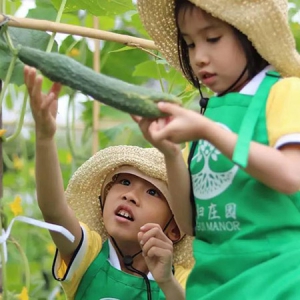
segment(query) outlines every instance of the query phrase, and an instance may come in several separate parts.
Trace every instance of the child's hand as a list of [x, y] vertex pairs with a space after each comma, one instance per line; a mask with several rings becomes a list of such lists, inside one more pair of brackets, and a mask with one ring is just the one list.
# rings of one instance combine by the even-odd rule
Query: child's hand
[[171, 120], [170, 117], [165, 117], [156, 119], [152, 119], [144, 118], [136, 116], [131, 116], [133, 120], [137, 123], [141, 130], [146, 140], [147, 140], [155, 147], [166, 156], [171, 156], [180, 152], [180, 147], [176, 144], [163, 138], [161, 139], [154, 138], [154, 137], [153, 133], [158, 132], [164, 128]]
[[180, 143], [202, 139], [206, 139], [205, 135], [208, 127], [211, 121], [200, 114], [194, 111], [172, 104], [165, 102], [158, 103], [158, 108], [163, 112], [170, 115], [170, 121], [163, 127], [158, 130], [151, 130], [151, 136], [154, 140], [158, 140], [165, 139], [174, 143]]
[[173, 247], [172, 241], [164, 234], [159, 224], [148, 223], [143, 226], [138, 234], [138, 239], [141, 245], [143, 252], [142, 252], [149, 270], [158, 284], [162, 284], [172, 280], [172, 275]]
[[32, 114], [36, 124], [36, 135], [37, 139], [46, 139], [51, 138], [54, 136], [56, 129], [56, 119], [58, 103], [58, 96], [62, 86], [58, 83], [54, 83], [51, 88], [48, 94], [43, 94], [41, 90], [42, 86], [43, 77], [36, 74], [36, 69], [32, 68], [28, 66], [24, 66], [24, 79], [30, 98], [30, 103]]

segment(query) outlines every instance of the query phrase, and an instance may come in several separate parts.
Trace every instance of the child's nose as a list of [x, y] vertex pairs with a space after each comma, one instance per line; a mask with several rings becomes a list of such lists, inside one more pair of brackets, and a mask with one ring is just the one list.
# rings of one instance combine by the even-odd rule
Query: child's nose
[[139, 205], [139, 202], [137, 193], [133, 192], [135, 191], [130, 191], [123, 195], [122, 199], [126, 201], [128, 201], [134, 204], [135, 205]]
[[205, 47], [197, 47], [195, 50], [195, 64], [200, 67], [202, 67], [208, 64], [209, 60], [209, 56], [207, 52], [204, 48]]

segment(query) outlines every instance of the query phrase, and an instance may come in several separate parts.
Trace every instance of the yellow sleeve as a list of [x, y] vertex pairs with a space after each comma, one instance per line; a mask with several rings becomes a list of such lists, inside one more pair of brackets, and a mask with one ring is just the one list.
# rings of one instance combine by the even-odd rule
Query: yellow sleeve
[[59, 253], [56, 260], [55, 265], [56, 266], [54, 270], [58, 278], [63, 278], [68, 270], [68, 273], [66, 277], [61, 283], [65, 293], [68, 300], [73, 300], [76, 292], [83, 276], [86, 271], [90, 265], [102, 249], [102, 240], [100, 235], [96, 232], [89, 229], [86, 225], [81, 223], [81, 226], [83, 230], [83, 239], [82, 244], [76, 255], [74, 259], [69, 266], [61, 259]]
[[188, 166], [188, 163], [189, 149], [190, 151], [189, 147], [189, 143], [187, 142], [186, 141], [185, 146], [182, 150], [182, 152], [183, 158], [187, 166]]
[[174, 275], [177, 280], [184, 290], [186, 287], [186, 282], [189, 275], [191, 271], [191, 269], [187, 269], [179, 265], [174, 265], [175, 270], [175, 274]]
[[267, 128], [270, 146], [278, 148], [286, 144], [293, 143], [300, 143], [300, 78], [294, 77], [285, 78], [277, 82], [271, 89], [267, 103], [266, 114]]

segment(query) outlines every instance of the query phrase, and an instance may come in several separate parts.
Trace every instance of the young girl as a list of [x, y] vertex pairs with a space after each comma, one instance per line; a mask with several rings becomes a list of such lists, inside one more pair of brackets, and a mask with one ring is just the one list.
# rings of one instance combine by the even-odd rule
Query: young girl
[[[167, 167], [168, 179], [172, 199], [171, 206], [178, 224], [185, 232], [196, 236], [193, 247], [196, 264], [187, 282], [187, 299], [231, 300], [252, 299], [298, 299], [300, 295], [300, 115], [300, 57], [295, 48], [295, 43], [289, 28], [287, 16], [288, 2], [283, 0], [242, 1], [234, 0], [138, 0], [138, 7], [144, 25], [160, 50], [171, 64], [178, 69], [198, 88], [205, 85], [216, 94], [208, 100], [201, 96], [201, 114], [167, 103], [159, 103], [159, 109], [170, 116], [156, 120], [150, 120], [134, 117], [146, 138], [164, 154]], [[192, 140], [189, 148], [188, 171], [177, 144]]]
[[53, 268], [53, 277], [62, 283], [67, 299], [84, 300], [104, 299], [127, 300], [138, 299], [142, 300], [185, 299], [184, 289], [186, 280], [193, 263], [191, 247], [191, 237], [186, 236], [179, 230], [169, 206], [170, 196], [167, 184], [167, 175], [162, 154], [155, 148], [145, 149], [134, 146], [116, 146], [101, 150], [84, 163], [73, 175], [65, 193], [55, 141], [57, 105], [58, 96], [61, 86], [55, 82], [47, 95], [41, 94], [42, 77], [36, 75], [36, 70], [25, 66], [25, 83], [29, 92], [31, 109], [35, 121], [36, 137], [36, 178], [37, 200], [45, 221], [65, 227], [76, 237], [73, 244], [60, 234], [51, 232], [52, 238], [57, 248]]

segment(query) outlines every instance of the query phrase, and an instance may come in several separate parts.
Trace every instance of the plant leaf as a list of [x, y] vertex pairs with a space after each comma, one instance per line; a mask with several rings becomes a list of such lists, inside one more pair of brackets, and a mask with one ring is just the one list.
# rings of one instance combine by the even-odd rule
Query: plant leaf
[[[96, 16], [116, 16], [135, 9], [134, 4], [133, 6], [132, 0], [68, 0], [64, 10], [64, 12], [72, 12], [80, 10], [86, 10], [90, 13]], [[61, 0], [52, 0], [53, 5], [57, 10], [61, 4]]]
[[[14, 28], [10, 27], [7, 29], [10, 36], [14, 46], [22, 45], [36, 48], [45, 51], [47, 47], [50, 37], [47, 33], [42, 31], [34, 30], [19, 28]], [[5, 44], [6, 43], [2, 35], [0, 38], [0, 58], [1, 56], [0, 65], [0, 79], [4, 80], [8, 69], [12, 56], [8, 48]], [[19, 60], [17, 60], [10, 82], [18, 85], [22, 85], [24, 81], [23, 76], [23, 70], [24, 64]], [[57, 43], [55, 43], [52, 51], [57, 51]]]

